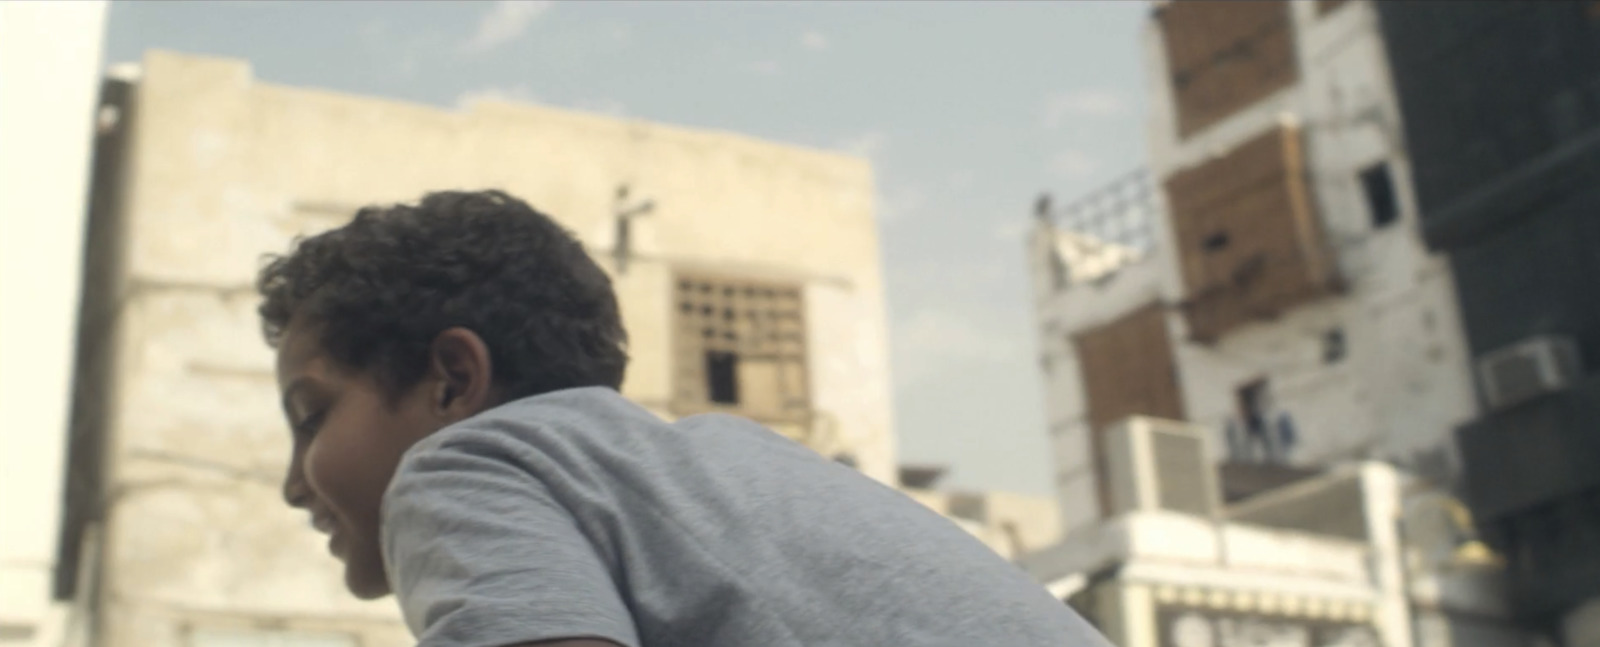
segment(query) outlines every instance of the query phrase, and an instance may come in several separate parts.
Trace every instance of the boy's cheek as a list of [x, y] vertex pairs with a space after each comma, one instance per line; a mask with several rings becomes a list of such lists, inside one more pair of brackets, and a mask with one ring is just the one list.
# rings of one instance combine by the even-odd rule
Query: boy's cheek
[[310, 444], [302, 459], [303, 476], [310, 487], [324, 505], [330, 505], [341, 511], [344, 506], [348, 487], [349, 473], [348, 466], [344, 465], [345, 447], [341, 447], [338, 437], [333, 434], [319, 434]]
[[317, 497], [349, 527], [347, 531], [363, 531], [376, 520], [379, 506], [392, 466], [386, 466], [392, 452], [391, 448], [364, 443], [360, 433], [335, 432], [319, 435], [311, 444], [303, 458], [304, 476]]

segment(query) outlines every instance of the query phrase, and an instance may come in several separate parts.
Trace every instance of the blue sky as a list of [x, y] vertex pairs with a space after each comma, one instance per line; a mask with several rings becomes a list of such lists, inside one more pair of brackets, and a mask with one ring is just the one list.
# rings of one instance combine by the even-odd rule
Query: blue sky
[[386, 97], [448, 107], [489, 95], [681, 125], [735, 131], [781, 142], [858, 153], [872, 159], [878, 180], [881, 234], [889, 299], [896, 421], [903, 461], [950, 464], [950, 485], [1049, 494], [1049, 458], [1022, 239], [1033, 199], [1043, 190], [1068, 200], [1144, 163], [1145, 100], [1140, 39], [1148, 5], [1132, 0], [1097, 2], [271, 2], [234, 0], [221, 2], [113, 2], [108, 25], [107, 62], [135, 61], [149, 47], [249, 60], [262, 81]]

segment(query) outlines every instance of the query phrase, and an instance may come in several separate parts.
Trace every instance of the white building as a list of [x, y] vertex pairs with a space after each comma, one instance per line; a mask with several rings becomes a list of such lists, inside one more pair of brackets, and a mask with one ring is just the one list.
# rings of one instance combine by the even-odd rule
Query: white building
[[[1448, 264], [1421, 244], [1399, 121], [1370, 2], [1173, 3], [1158, 6], [1146, 37], [1152, 106], [1149, 124], [1150, 170], [1041, 218], [1029, 242], [1052, 437], [1057, 448], [1064, 527], [1099, 518], [1090, 457], [1096, 455], [1094, 429], [1131, 414], [1184, 419], [1213, 429], [1219, 460], [1316, 465], [1352, 458], [1396, 461], [1445, 484], [1455, 478], [1449, 433], [1477, 410]], [[1278, 432], [1285, 413], [1294, 428], [1290, 444]], [[1251, 43], [1248, 58], [1226, 58], [1239, 43]], [[1251, 417], [1260, 418], [1262, 437], [1250, 437]]]
[[1477, 542], [1464, 539], [1471, 527], [1456, 514], [1457, 503], [1389, 466], [1378, 462], [1349, 463], [1230, 506], [1221, 506], [1215, 475], [1201, 459], [1206, 435], [1190, 424], [1136, 417], [1114, 426], [1108, 436], [1112, 518], [1078, 528], [1056, 546], [1023, 558], [1021, 565], [1122, 647], [1182, 647], [1263, 645], [1425, 647], [1504, 647], [1530, 644], [1508, 621], [1498, 562]]
[[59, 640], [65, 608], [50, 602], [69, 414], [90, 165], [106, 4], [99, 0], [66, 3], [37, 1], [0, 1], [0, 421], [0, 474], [4, 475], [0, 491], [0, 645], [52, 644]]
[[1522, 636], [1506, 629], [1494, 562], [1457, 515], [1460, 507], [1446, 492], [1459, 479], [1451, 432], [1477, 410], [1449, 265], [1426, 250], [1420, 238], [1398, 111], [1374, 8], [1368, 0], [1325, 0], [1317, 2], [1155, 2], [1145, 35], [1150, 96], [1149, 167], [1061, 208], [1041, 200], [1028, 246], [1064, 543], [1025, 562], [1036, 575], [1067, 595], [1125, 646], [1207, 644], [1190, 631], [1222, 644], [1249, 644], [1240, 626], [1291, 638], [1287, 644], [1360, 644], [1368, 638], [1388, 647], [1515, 644]]
[[1053, 498], [1008, 492], [948, 490], [937, 485], [947, 469], [942, 466], [901, 465], [898, 489], [912, 499], [943, 515], [982, 541], [1003, 558], [1015, 561], [1028, 554], [1050, 547], [1061, 539], [1057, 506]]

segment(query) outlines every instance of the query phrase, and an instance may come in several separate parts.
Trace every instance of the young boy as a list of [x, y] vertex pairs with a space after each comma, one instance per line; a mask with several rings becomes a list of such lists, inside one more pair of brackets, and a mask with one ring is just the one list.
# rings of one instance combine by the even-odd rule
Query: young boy
[[610, 281], [567, 231], [517, 199], [494, 191], [430, 193], [418, 205], [362, 209], [349, 225], [306, 239], [263, 269], [258, 281], [266, 337], [278, 352], [277, 379], [295, 441], [283, 493], [290, 505], [307, 510], [344, 566], [347, 588], [367, 600], [395, 592], [411, 631], [427, 647], [867, 645], [1106, 645], [1096, 632], [1060, 602], [958, 527], [899, 493], [751, 422], [731, 416], [705, 415], [667, 423], [621, 397], [627, 342]]

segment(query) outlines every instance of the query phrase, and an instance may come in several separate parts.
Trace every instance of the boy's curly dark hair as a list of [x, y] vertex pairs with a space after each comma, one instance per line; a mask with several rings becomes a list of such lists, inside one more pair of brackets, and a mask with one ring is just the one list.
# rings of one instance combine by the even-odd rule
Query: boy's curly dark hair
[[426, 372], [429, 347], [439, 333], [454, 326], [470, 329], [483, 339], [491, 355], [495, 385], [505, 400], [583, 386], [620, 387], [627, 362], [626, 335], [610, 280], [568, 231], [527, 204], [500, 191], [464, 192], [451, 191], [426, 194], [418, 204], [363, 208], [343, 227], [297, 241], [288, 255], [270, 257], [258, 276], [257, 288], [264, 299], [259, 309], [267, 343], [277, 349], [292, 318], [302, 317], [318, 331], [324, 352], [347, 368], [373, 372], [392, 398], [416, 384]]

